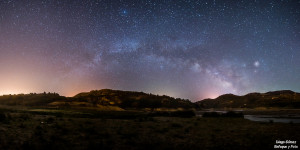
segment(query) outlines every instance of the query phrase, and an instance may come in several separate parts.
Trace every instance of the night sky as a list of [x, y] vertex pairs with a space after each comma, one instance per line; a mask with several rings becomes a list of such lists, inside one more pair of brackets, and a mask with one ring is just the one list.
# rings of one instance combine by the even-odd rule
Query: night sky
[[137, 91], [190, 99], [195, 101], [207, 98], [214, 98], [222, 94], [229, 93], [241, 95], [251, 92], [263, 92], [287, 89], [300, 92], [300, 0], [278, 0], [274, 1], [264, 0], [238, 0], [234, 1], [226, 0], [156, 0], [64, 0], [0, 0], [0, 94], [11, 94], [37, 92], [56, 92], [65, 96], [72, 96], [80, 92], [106, 88]]

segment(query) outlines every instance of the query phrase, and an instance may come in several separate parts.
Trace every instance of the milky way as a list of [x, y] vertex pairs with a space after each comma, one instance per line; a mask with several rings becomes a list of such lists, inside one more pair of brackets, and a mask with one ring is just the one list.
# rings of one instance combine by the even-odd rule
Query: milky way
[[74, 0], [70, 1], [50, 0], [0, 0], [0, 94], [8, 94], [38, 92], [57, 92], [62, 95], [71, 96], [79, 92], [107, 88], [123, 90], [143, 91], [149, 93], [162, 94], [189, 99], [193, 101], [216, 97], [221, 94], [232, 93], [241, 95], [251, 92], [263, 92], [275, 90], [289, 89], [299, 92], [300, 88], [300, 0], [267, 1], [263, 0], [250, 1], [206, 0], [208, 1], [198, 0], [175, 1], [169, 0], [130, 0], [126, 1], [106, 0]]

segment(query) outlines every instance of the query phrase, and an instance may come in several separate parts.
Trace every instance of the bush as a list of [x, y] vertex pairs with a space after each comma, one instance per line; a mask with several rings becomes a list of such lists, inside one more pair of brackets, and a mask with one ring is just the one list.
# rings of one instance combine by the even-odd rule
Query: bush
[[47, 123], [52, 123], [56, 120], [52, 117], [49, 117], [47, 120]]
[[174, 112], [170, 111], [171, 112], [167, 111], [161, 111], [151, 112], [148, 116], [152, 117], [159, 116], [175, 117], [194, 117], [195, 115], [194, 111], [190, 110], [185, 110], [187, 111], [172, 111]]
[[170, 116], [179, 117], [194, 117], [195, 116], [195, 112], [191, 110], [186, 110], [188, 111], [175, 111], [170, 113]]
[[31, 118], [29, 114], [25, 113], [22, 114], [18, 117], [21, 118], [23, 120], [29, 120]]
[[6, 119], [6, 114], [4, 113], [0, 113], [0, 122], [7, 120]]
[[221, 115], [219, 113], [215, 112], [206, 112], [202, 114], [202, 117], [220, 117]]
[[244, 117], [243, 113], [239, 113], [231, 111], [228, 112], [224, 114], [221, 115], [225, 117], [230, 117], [237, 118]]
[[177, 123], [173, 123], [172, 122], [171, 127], [180, 128], [178, 127], [183, 127], [181, 124]]
[[164, 116], [170, 116], [169, 112], [165, 111], [154, 111], [148, 114], [149, 117]]
[[231, 111], [228, 112], [223, 114], [222, 114], [215, 112], [207, 112], [203, 113], [202, 117], [224, 117], [237, 118], [244, 117], [243, 113], [239, 113]]

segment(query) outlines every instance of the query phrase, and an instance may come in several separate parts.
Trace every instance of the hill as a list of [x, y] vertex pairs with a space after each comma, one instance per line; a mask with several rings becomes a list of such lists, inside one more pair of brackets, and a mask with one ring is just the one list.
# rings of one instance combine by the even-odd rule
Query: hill
[[187, 100], [176, 98], [164, 95], [163, 96], [145, 93], [141, 92], [125, 91], [106, 89], [102, 90], [95, 90], [88, 92], [80, 93], [72, 97], [67, 97], [61, 96], [56, 93], [44, 93], [36, 94], [34, 93], [28, 94], [8, 95], [0, 96], [0, 104], [5, 105], [16, 105], [35, 106], [58, 107], [80, 107], [99, 108], [105, 110], [111, 110], [134, 109], [143, 109], [147, 108], [152, 110], [158, 108], [170, 108], [174, 109], [183, 108], [181, 109], [195, 108], [195, 104]]
[[36, 94], [36, 93], [12, 95], [6, 95], [0, 96], [0, 105], [9, 105], [14, 106], [18, 105], [23, 106], [51, 107], [60, 108], [72, 108], [76, 107], [85, 108], [93, 108], [103, 110], [116, 110], [139, 109], [146, 109], [150, 110], [159, 109], [183, 109], [206, 108], [244, 108], [267, 107], [296, 108], [300, 108], [300, 93], [293, 92], [288, 90], [268, 92], [266, 93], [251, 93], [241, 96], [230, 94], [221, 95], [215, 99], [206, 99], [193, 103], [191, 101], [183, 99], [170, 97], [165, 95], [157, 95], [140, 92], [105, 89], [100, 90], [94, 90], [77, 94], [73, 97], [65, 97], [55, 93], [45, 93], [47, 92]]
[[56, 93], [49, 93], [43, 92], [45, 93], [38, 93], [22, 94], [12, 95], [12, 94], [0, 96], [0, 104], [3, 105], [8, 105], [12, 106], [16, 105], [33, 106], [47, 106], [49, 103], [60, 100], [59, 101], [67, 99], [67, 98]]
[[201, 108], [245, 108], [266, 107], [275, 107], [296, 108], [300, 108], [300, 93], [298, 93], [288, 90], [284, 90], [280, 91], [276, 91], [264, 93], [250, 93], [243, 96], [239, 96], [231, 94], [227, 94], [223, 95], [220, 96], [215, 99], [205, 99], [201, 101], [196, 102], [196, 105]]
[[89, 92], [81, 93], [80, 93], [76, 95], [71, 99], [65, 102], [70, 102], [74, 103], [75, 102], [82, 103], [82, 105], [87, 105], [95, 107], [104, 106], [115, 106], [119, 107], [123, 109], [141, 109], [148, 108], [152, 109], [159, 108], [183, 108], [185, 109], [190, 108], [194, 108], [195, 106], [193, 103], [188, 100], [180, 99], [178, 98], [176, 99], [172, 97], [164, 95], [163, 96], [151, 94], [144, 93], [142, 92], [124, 91], [107, 89], [102, 89], [104, 90], [94, 90]]

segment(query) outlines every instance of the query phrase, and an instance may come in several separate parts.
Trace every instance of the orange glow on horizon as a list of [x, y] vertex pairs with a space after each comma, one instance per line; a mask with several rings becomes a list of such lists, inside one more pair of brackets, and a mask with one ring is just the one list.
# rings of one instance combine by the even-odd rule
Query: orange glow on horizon
[[206, 100], [206, 98], [214, 99], [220, 96], [220, 94], [214, 93], [208, 93], [204, 96]]

